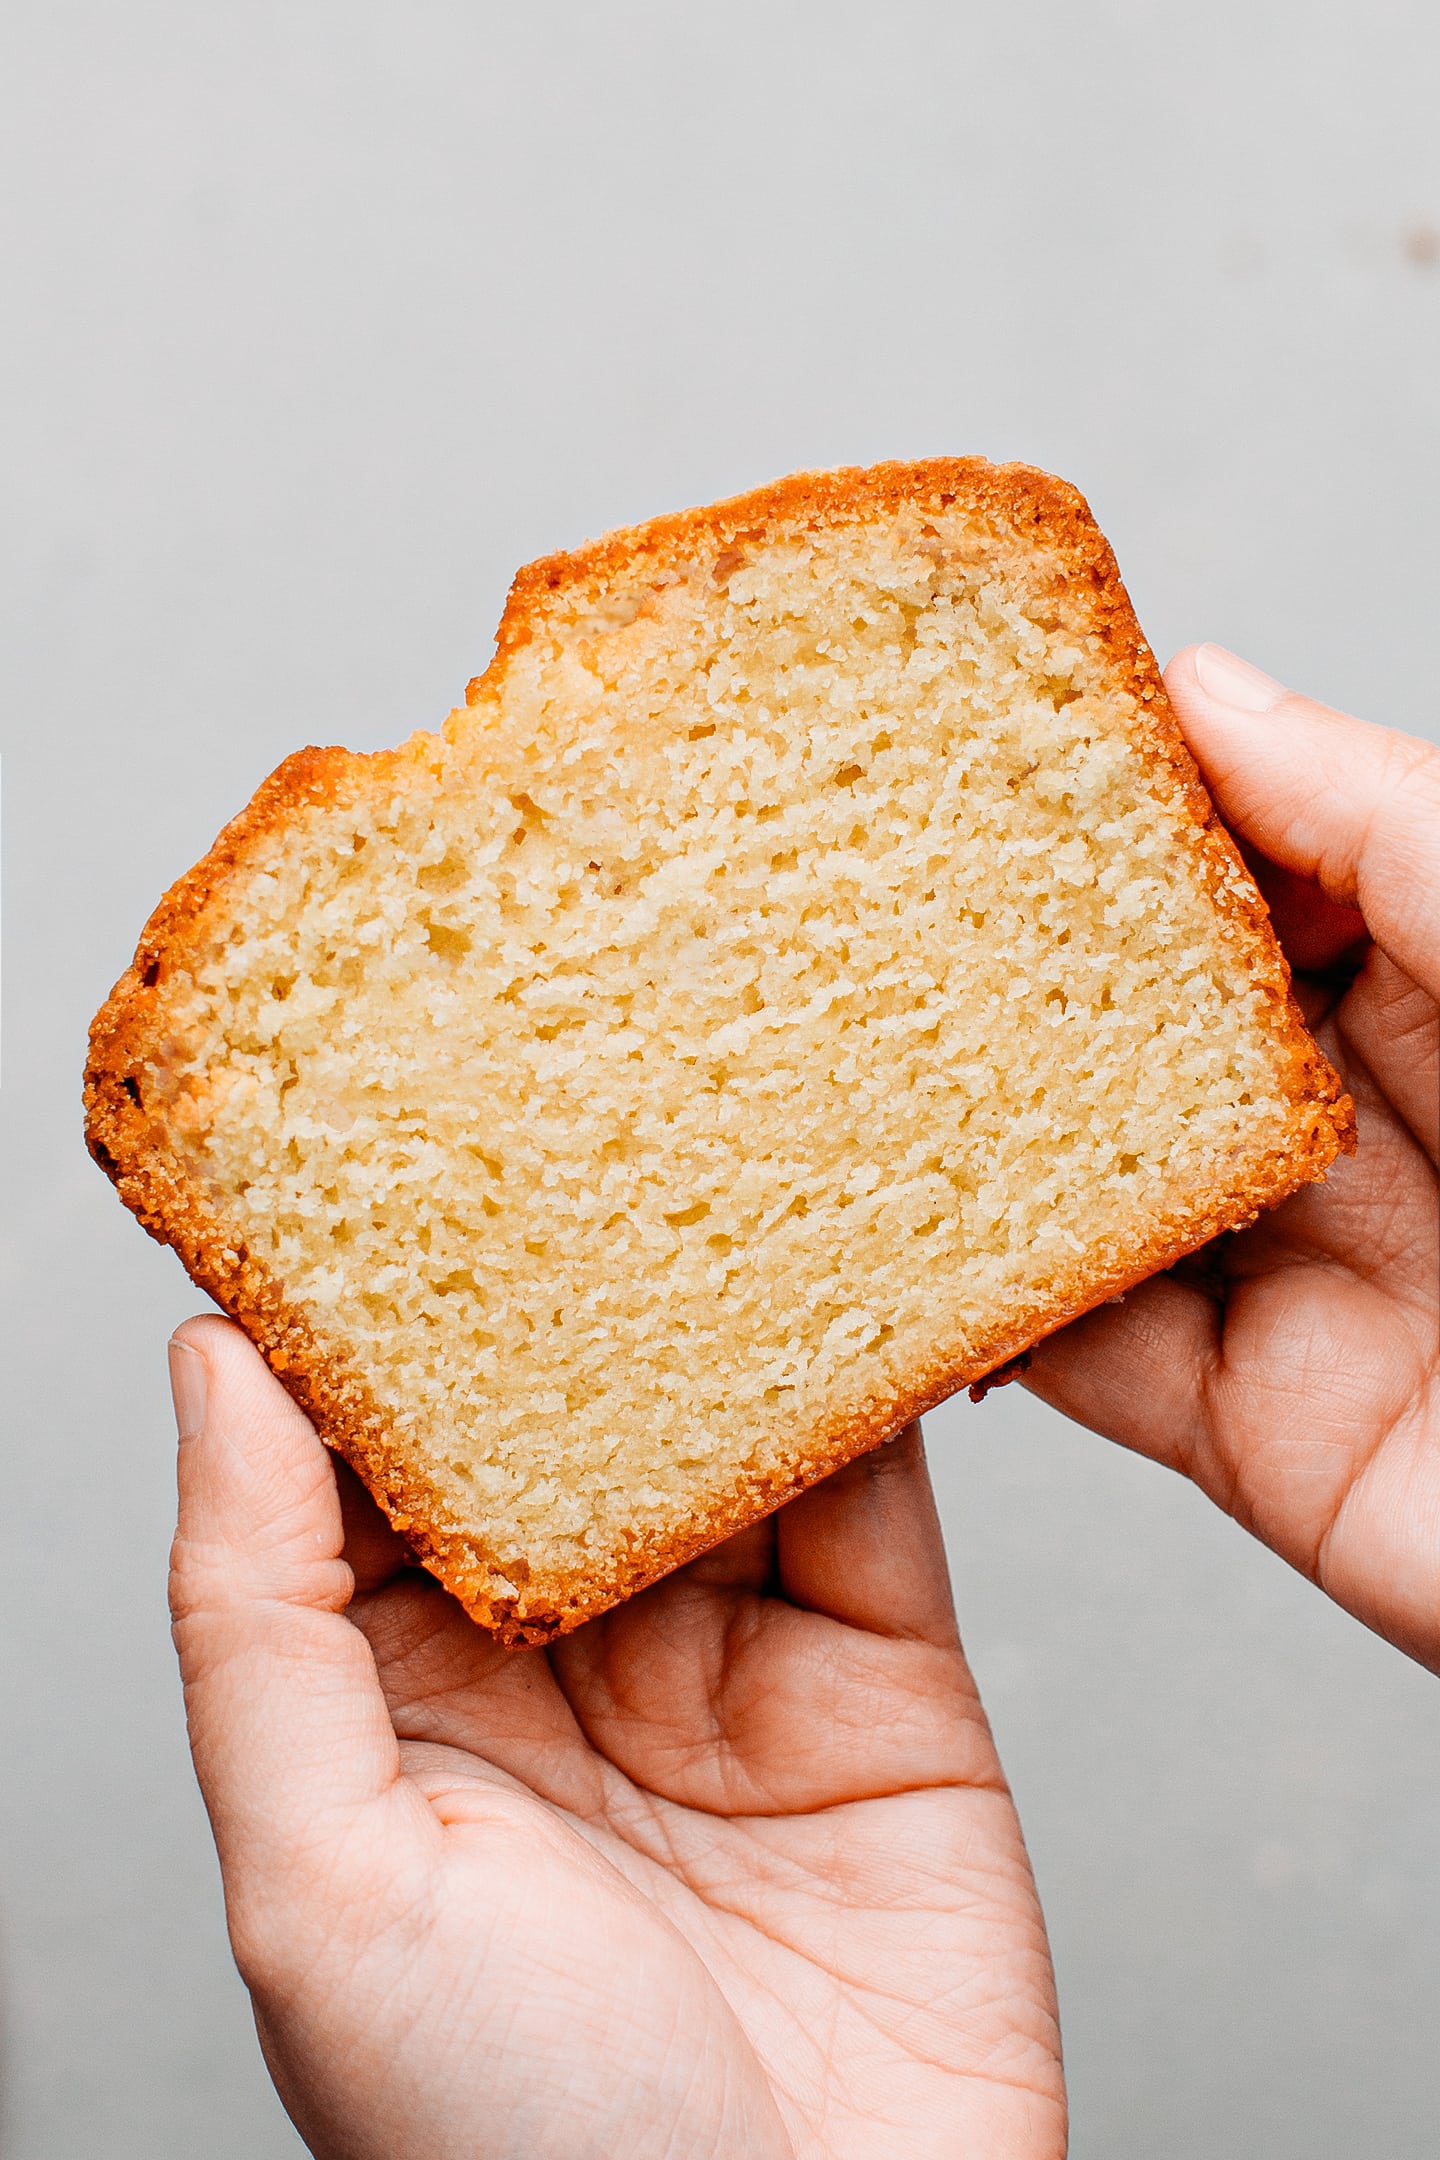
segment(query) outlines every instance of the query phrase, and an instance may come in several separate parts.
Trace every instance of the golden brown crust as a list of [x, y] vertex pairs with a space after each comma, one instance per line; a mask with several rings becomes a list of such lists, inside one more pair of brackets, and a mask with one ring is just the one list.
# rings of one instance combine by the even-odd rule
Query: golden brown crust
[[[517, 572], [497, 634], [495, 661], [471, 688], [493, 687], [498, 670], [533, 637], [559, 597], [589, 588], [597, 593], [650, 568], [667, 581], [679, 564], [710, 548], [718, 555], [782, 522], [810, 532], [904, 509], [938, 511], [959, 502], [992, 518], [1020, 536], [1043, 522], [1050, 551], [1066, 560], [1073, 574], [1092, 579], [1097, 589], [1120, 584], [1113, 557], [1078, 490], [1047, 472], [1019, 464], [997, 466], [982, 458], [946, 458], [802, 472], [714, 504], [658, 517], [641, 526], [617, 530], [576, 550], [539, 559]], [[1134, 623], [1127, 599], [1122, 611]]]
[[249, 1251], [142, 1100], [133, 1075], [163, 1055], [165, 977], [199, 948], [237, 873], [278, 841], [304, 809], [374, 792], [433, 753], [434, 737], [367, 757], [336, 749], [306, 749], [285, 762], [153, 912], [130, 967], [93, 1023], [85, 1092], [88, 1146], [146, 1230], [175, 1249], [193, 1278], [243, 1327], [330, 1444], [357, 1469], [415, 1551], [476, 1618], [506, 1643], [544, 1643], [609, 1607], [770, 1511], [963, 1387], [1006, 1365], [1040, 1338], [1280, 1200], [1354, 1145], [1353, 1109], [1304, 1026], [1264, 904], [1207, 797], [1106, 544], [1076, 489], [1031, 467], [949, 459], [795, 476], [725, 502], [657, 520], [525, 567], [514, 580], [488, 671], [469, 687], [471, 704], [497, 692], [512, 661], [561, 607], [645, 576], [663, 584], [697, 562], [784, 528], [799, 532], [961, 502], [1022, 549], [1043, 525], [1046, 555], [1137, 702], [1152, 769], [1167, 772], [1218, 913], [1276, 1009], [1276, 1038], [1290, 1054], [1289, 1095], [1309, 1134], [1239, 1194], [1217, 1191], [1179, 1226], [1163, 1224], [1101, 1279], [1078, 1270], [1042, 1304], [1013, 1314], [962, 1358], [941, 1356], [878, 1402], [869, 1402], [815, 1436], [785, 1476], [750, 1476], [725, 1501], [669, 1537], [638, 1538], [601, 1585], [581, 1576], [540, 1594], [496, 1595], [490, 1558], [467, 1532], [448, 1526], [442, 1497], [401, 1453], [362, 1375], [324, 1345], [259, 1257]]

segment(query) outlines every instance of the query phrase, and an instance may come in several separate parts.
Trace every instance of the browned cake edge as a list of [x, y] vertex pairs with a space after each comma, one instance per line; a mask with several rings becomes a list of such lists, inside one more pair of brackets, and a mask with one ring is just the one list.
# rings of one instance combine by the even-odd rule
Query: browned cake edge
[[194, 1281], [243, 1327], [328, 1443], [355, 1467], [416, 1554], [479, 1622], [510, 1644], [547, 1642], [622, 1600], [778, 1506], [958, 1390], [1003, 1366], [1036, 1341], [1322, 1175], [1338, 1153], [1354, 1149], [1353, 1107], [1304, 1025], [1265, 905], [1205, 792], [1105, 541], [1077, 490], [1040, 470], [976, 459], [942, 459], [797, 475], [725, 502], [661, 518], [523, 568], [513, 582], [489, 670], [468, 687], [470, 704], [496, 693], [509, 663], [556, 605], [652, 567], [661, 584], [698, 544], [718, 551], [763, 540], [777, 523], [792, 531], [866, 521], [902, 507], [940, 509], [959, 500], [991, 518], [1021, 545], [1037, 526], [1122, 680], [1141, 706], [1141, 749], [1178, 782], [1176, 816], [1189, 824], [1198, 867], [1251, 970], [1275, 1001], [1274, 1044], [1288, 1059], [1294, 1138], [1241, 1192], [1216, 1189], [1174, 1222], [1161, 1223], [1103, 1278], [1078, 1266], [1039, 1304], [1012, 1313], [962, 1361], [940, 1355], [904, 1387], [804, 1441], [788, 1474], [744, 1477], [726, 1500], [669, 1535], [637, 1536], [603, 1581], [588, 1572], [513, 1595], [496, 1593], [493, 1563], [472, 1534], [447, 1526], [444, 1497], [396, 1446], [389, 1420], [358, 1369], [323, 1346], [269, 1267], [243, 1244], [172, 1150], [163, 1122], [146, 1110], [135, 1073], [162, 1050], [165, 976], [205, 942], [208, 921], [259, 847], [303, 810], [378, 791], [414, 757], [414, 750], [361, 754], [311, 747], [286, 760], [151, 914], [134, 960], [95, 1019], [84, 1085], [89, 1151], [148, 1232], [175, 1249]]

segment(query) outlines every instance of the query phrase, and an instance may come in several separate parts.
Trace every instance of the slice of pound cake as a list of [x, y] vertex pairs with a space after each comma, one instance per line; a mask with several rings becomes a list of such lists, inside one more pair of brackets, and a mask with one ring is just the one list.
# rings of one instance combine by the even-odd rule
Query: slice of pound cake
[[944, 460], [806, 475], [531, 565], [516, 578], [492, 663], [442, 729], [375, 756], [308, 748], [288, 760], [159, 907], [94, 1029], [87, 1091], [89, 1144], [129, 1206], [236, 1320], [438, 1577], [505, 1641], [544, 1642], [676, 1567], [1073, 1317], [1320, 1175], [1351, 1136], [1351, 1107], [1302, 1025], [1262, 902], [1198, 781], [1106, 545], [1075, 490], [1033, 469]]

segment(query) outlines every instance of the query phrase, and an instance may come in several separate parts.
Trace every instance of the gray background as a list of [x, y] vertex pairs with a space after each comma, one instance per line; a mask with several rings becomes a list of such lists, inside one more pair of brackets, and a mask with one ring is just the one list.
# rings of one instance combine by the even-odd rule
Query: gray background
[[[162, 1600], [173, 1456], [162, 1344], [196, 1295], [122, 1212], [80, 1149], [77, 1095], [84, 1031], [155, 898], [286, 751], [307, 740], [373, 748], [437, 720], [485, 659], [510, 570], [532, 554], [806, 465], [972, 449], [1051, 465], [1089, 492], [1157, 647], [1208, 635], [1335, 702], [1432, 734], [1440, 423], [1440, 9], [1401, 0], [1081, 0], [494, 6], [483, 0], [10, 0], [3, 159], [10, 375], [4, 397], [7, 890], [4, 1799], [0, 1925], [9, 2145], [14, 2160], [275, 2157], [299, 2149], [266, 2083], [224, 1943], [218, 1885], [185, 1751]], [[1433, 2156], [1440, 2145], [1440, 1692], [1165, 1475], [1079, 1433], [1012, 1390], [929, 1421], [966, 1632], [1025, 1818], [1054, 1931], [1081, 2160]]]

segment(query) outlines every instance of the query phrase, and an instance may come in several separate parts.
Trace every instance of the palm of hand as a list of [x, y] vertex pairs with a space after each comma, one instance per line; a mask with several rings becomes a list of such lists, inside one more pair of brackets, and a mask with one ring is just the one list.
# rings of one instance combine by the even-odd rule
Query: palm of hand
[[[987, 2154], [1058, 2160], [1066, 2141], [1049, 1955], [1020, 1831], [959, 1644], [918, 1434], [910, 1434], [551, 1651], [504, 1654], [414, 1568], [366, 1498], [345, 1481], [346, 1556], [358, 1588], [348, 1612], [312, 1610], [337, 1705], [350, 1724], [338, 1785], [368, 1760], [367, 1790], [317, 1793], [281, 1864], [232, 1835], [226, 1870], [236, 1944], [276, 2083], [316, 2153], [337, 2160], [408, 2152], [577, 2156]], [[312, 1522], [324, 1504], [322, 1471], [306, 1500]], [[272, 1776], [263, 1838], [277, 1830]]]
[[1207, 1493], [1353, 1613], [1415, 1657], [1440, 1670], [1440, 1610], [1434, 1588], [1440, 1532], [1440, 1191], [1436, 1173], [1437, 1009], [1434, 998], [1375, 946], [1339, 994], [1331, 971], [1353, 961], [1365, 927], [1357, 913], [1260, 864], [1308, 1019], [1356, 1103], [1357, 1153], [1257, 1223], [1054, 1337], [1037, 1350], [1028, 1383], [1061, 1410], [1192, 1477]]

